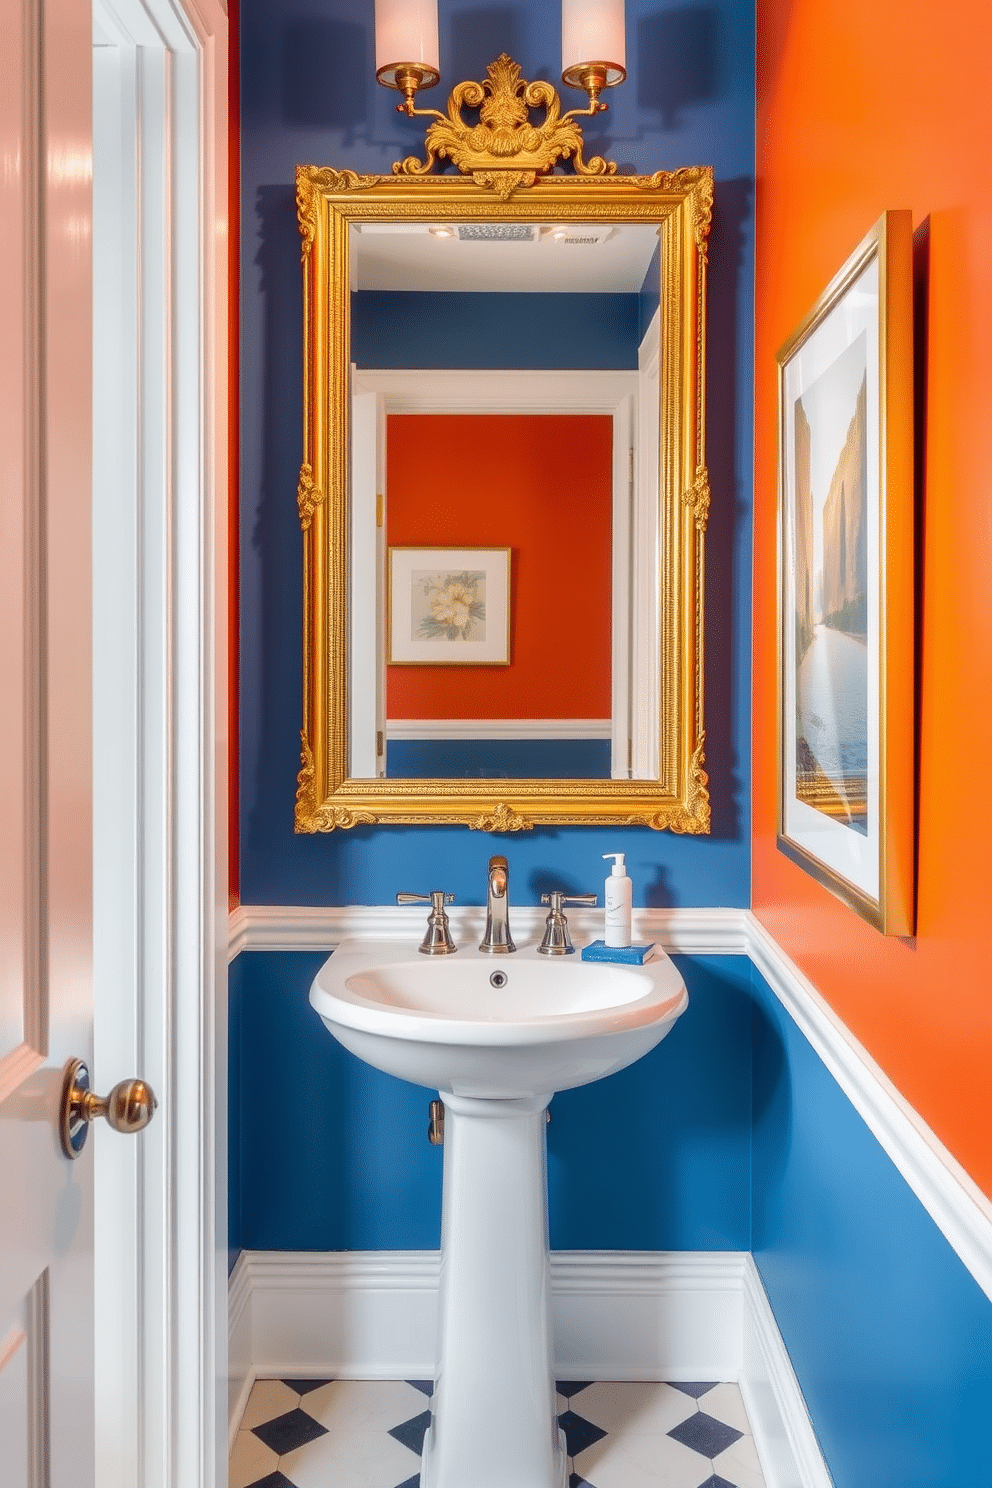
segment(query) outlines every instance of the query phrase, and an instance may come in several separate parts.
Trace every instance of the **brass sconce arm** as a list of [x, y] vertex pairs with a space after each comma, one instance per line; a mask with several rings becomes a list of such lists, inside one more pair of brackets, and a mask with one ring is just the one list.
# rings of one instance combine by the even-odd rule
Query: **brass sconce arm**
[[440, 80], [440, 72], [435, 68], [425, 63], [398, 63], [378, 68], [376, 75], [377, 81], [384, 86], [396, 89], [403, 94], [403, 102], [396, 104], [396, 111], [412, 116], [417, 115], [430, 115], [440, 118], [444, 117], [435, 110], [419, 110], [413, 104], [418, 91], [434, 87]]
[[604, 88], [614, 86], [624, 81], [626, 74], [625, 68], [617, 64], [602, 62], [592, 62], [568, 69], [562, 74], [562, 81], [568, 86], [584, 90], [589, 96], [589, 108], [571, 110], [563, 116], [563, 122], [571, 118], [592, 116], [608, 110], [609, 105], [601, 100], [600, 95]]

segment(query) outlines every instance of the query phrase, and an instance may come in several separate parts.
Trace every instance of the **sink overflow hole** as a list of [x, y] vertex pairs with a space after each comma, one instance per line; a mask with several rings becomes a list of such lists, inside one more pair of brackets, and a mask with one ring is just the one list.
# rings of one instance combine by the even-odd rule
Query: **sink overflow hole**
[[492, 973], [489, 978], [490, 985], [495, 988], [501, 988], [505, 986], [508, 980], [507, 973], [497, 970]]

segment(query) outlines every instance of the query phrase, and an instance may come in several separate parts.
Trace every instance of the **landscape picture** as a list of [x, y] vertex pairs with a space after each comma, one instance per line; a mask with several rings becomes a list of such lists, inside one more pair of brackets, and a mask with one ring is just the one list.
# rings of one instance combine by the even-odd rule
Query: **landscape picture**
[[868, 830], [868, 557], [867, 346], [864, 332], [804, 391], [794, 404], [795, 474], [795, 605], [796, 795], [802, 802], [867, 836]]
[[911, 934], [915, 918], [915, 562], [917, 495], [914, 480], [914, 243], [912, 212], [898, 209], [882, 215], [826, 286], [778, 353], [780, 534], [778, 572], [778, 793], [776, 846], [787, 858], [886, 936]]

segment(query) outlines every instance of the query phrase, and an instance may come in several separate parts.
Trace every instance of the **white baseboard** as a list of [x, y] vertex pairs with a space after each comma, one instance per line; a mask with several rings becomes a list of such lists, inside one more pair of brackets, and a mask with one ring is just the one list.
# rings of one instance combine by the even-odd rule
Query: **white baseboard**
[[252, 1325], [252, 1277], [250, 1265], [242, 1265], [246, 1253], [242, 1253], [229, 1278], [228, 1289], [228, 1398], [229, 1450], [244, 1412], [252, 1385], [257, 1376], [253, 1358]]
[[742, 1361], [741, 1278], [746, 1256], [732, 1252], [612, 1252], [557, 1252], [552, 1255], [552, 1301], [557, 1377], [600, 1380], [735, 1380]]
[[[741, 1253], [561, 1252], [552, 1255], [552, 1297], [557, 1377], [601, 1380], [737, 1380], [741, 1384], [768, 1488], [831, 1488], [800, 1392], [751, 1257]], [[231, 1439], [255, 1378], [432, 1378], [440, 1255], [436, 1252], [289, 1253], [243, 1252], [231, 1276]]]
[[453, 740], [480, 741], [503, 741], [610, 740], [612, 736], [612, 719], [545, 718], [527, 719], [386, 719], [386, 741], [439, 742]]
[[753, 1258], [746, 1255], [742, 1275], [742, 1363], [738, 1381], [768, 1488], [832, 1488], [832, 1480], [821, 1452], [807, 1408]]
[[252, 1358], [257, 1373], [274, 1377], [326, 1376], [337, 1378], [424, 1378], [433, 1376], [436, 1314], [440, 1259], [439, 1252], [334, 1252], [326, 1253], [244, 1252], [235, 1270], [243, 1266], [250, 1277]]

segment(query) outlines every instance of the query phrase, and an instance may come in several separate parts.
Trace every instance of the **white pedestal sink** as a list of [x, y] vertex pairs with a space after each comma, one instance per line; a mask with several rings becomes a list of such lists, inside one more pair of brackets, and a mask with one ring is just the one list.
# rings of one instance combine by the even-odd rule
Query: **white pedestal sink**
[[641, 968], [541, 957], [533, 948], [497, 958], [464, 948], [447, 957], [422, 957], [409, 943], [349, 941], [341, 945], [314, 979], [310, 1000], [331, 1033], [350, 1051], [386, 1072], [438, 1090], [445, 1104], [441, 1285], [435, 1389], [421, 1470], [421, 1488], [566, 1488], [564, 1437], [557, 1426], [552, 1360], [546, 1182], [545, 1110], [553, 1092], [597, 1080], [637, 1060], [662, 1040], [688, 1004], [684, 982], [663, 952]]

